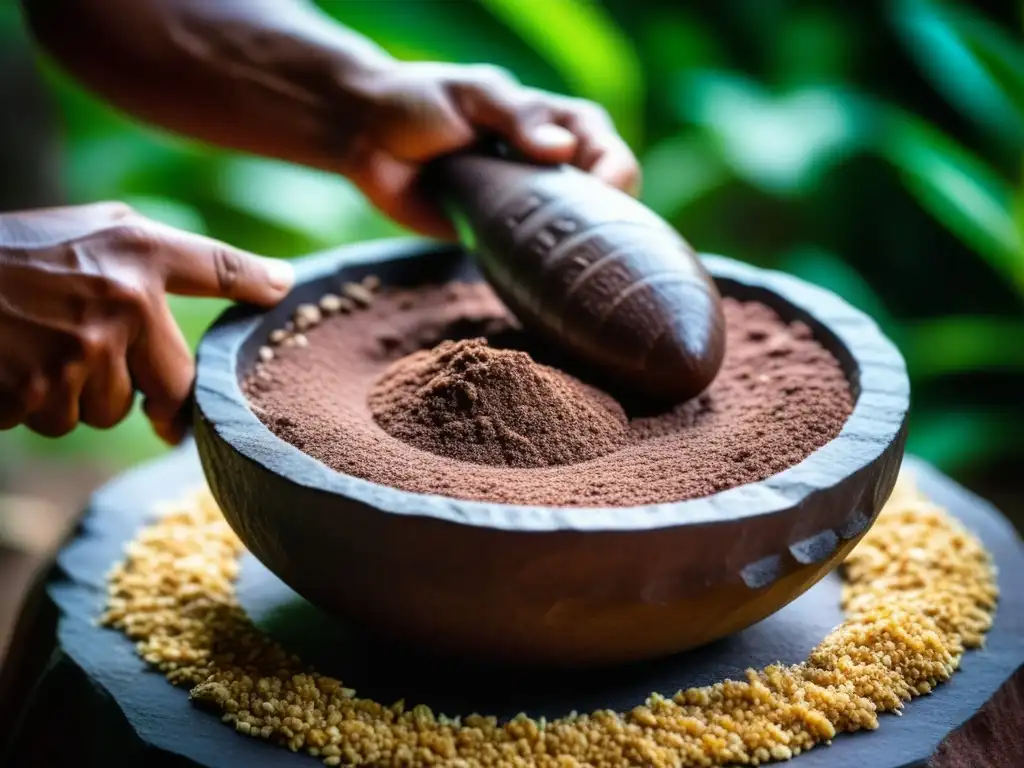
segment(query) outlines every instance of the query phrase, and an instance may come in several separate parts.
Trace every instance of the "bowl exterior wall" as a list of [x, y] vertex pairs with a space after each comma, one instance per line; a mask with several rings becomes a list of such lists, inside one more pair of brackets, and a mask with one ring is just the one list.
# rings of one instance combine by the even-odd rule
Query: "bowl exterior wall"
[[[254, 555], [299, 594], [327, 611], [397, 639], [441, 652], [486, 660], [533, 664], [598, 665], [649, 659], [692, 648], [738, 631], [781, 609], [837, 566], [871, 525], [892, 490], [902, 460], [906, 431], [905, 372], [897, 365], [891, 413], [878, 422], [897, 426], [870, 449], [871, 460], [839, 481], [810, 488], [775, 484], [769, 496], [753, 494], [746, 509], [742, 495], [720, 494], [703, 503], [703, 520], [645, 527], [642, 508], [627, 511], [639, 521], [634, 530], [510, 530], [459, 517], [459, 501], [446, 501], [455, 512], [447, 520], [429, 512], [438, 499], [382, 488], [397, 505], [386, 511], [361, 499], [293, 478], [310, 475], [310, 457], [283, 449], [232, 390], [248, 365], [245, 338], [232, 346], [212, 345], [201, 363], [196, 412], [196, 438], [208, 484], [231, 526]], [[836, 350], [856, 386], [860, 385], [857, 359]], [[774, 302], [786, 317], [806, 316], [806, 312], [788, 311], [782, 300]], [[865, 451], [863, 439], [838, 450]], [[417, 281], [425, 267], [413, 258]], [[776, 501], [770, 508], [758, 508], [769, 497]], [[254, 333], [250, 322], [241, 337]]]

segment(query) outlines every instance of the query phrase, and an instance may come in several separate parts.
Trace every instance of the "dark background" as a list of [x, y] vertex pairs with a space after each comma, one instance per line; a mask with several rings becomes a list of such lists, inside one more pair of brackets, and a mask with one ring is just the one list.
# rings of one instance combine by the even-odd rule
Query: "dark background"
[[[874, 317], [904, 352], [912, 378], [913, 408], [909, 449], [997, 503], [1021, 526], [1024, 399], [1024, 42], [1020, 2], [720, 0], [712, 3], [659, 0], [321, 0], [321, 5], [401, 58], [496, 63], [532, 85], [591, 98], [605, 105], [645, 166], [644, 200], [678, 227], [697, 248], [787, 271], [834, 290]], [[31, 51], [14, 0], [0, 0], [0, 210], [121, 198], [149, 216], [282, 259], [335, 245], [397, 234], [343, 179], [274, 162], [216, 151], [136, 125], [77, 88]], [[89, 490], [107, 475], [164, 450], [138, 412], [107, 434], [84, 428], [56, 442], [19, 430], [0, 434], [0, 540], [22, 552], [45, 553]], [[224, 304], [183, 298], [173, 307], [193, 344]], [[0, 596], [0, 625], [15, 603]], [[0, 558], [0, 582], [22, 583], [8, 573]]]

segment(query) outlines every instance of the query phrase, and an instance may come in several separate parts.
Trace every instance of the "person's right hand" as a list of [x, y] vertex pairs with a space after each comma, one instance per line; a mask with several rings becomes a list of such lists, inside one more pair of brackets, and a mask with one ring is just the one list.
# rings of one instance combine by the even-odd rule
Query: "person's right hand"
[[347, 129], [354, 133], [340, 169], [378, 209], [399, 223], [419, 233], [451, 240], [456, 235], [451, 222], [417, 183], [422, 169], [433, 159], [467, 148], [484, 136], [502, 138], [529, 160], [540, 164], [568, 163], [594, 176], [596, 180], [637, 195], [642, 173], [635, 155], [617, 131], [608, 113], [596, 103], [523, 86], [507, 70], [487, 65], [465, 65], [425, 62], [395, 62], [374, 68], [345, 84], [348, 94], [358, 94], [358, 106], [346, 113]]
[[190, 394], [194, 372], [192, 355], [167, 305], [166, 294], [218, 297], [270, 307], [288, 293], [294, 278], [289, 263], [263, 258], [144, 218], [122, 203], [102, 203], [0, 215], [0, 430], [23, 424], [43, 435], [55, 437], [68, 433], [80, 422], [99, 428], [113, 427], [129, 413], [137, 390], [144, 396], [144, 410], [160, 437], [171, 443], [180, 442], [186, 422], [183, 408]]

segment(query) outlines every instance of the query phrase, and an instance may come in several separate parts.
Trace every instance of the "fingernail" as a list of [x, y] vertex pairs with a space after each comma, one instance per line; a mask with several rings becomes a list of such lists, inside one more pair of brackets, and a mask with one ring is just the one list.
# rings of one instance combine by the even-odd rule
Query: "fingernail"
[[552, 124], [542, 124], [531, 129], [529, 133], [529, 137], [532, 142], [547, 149], [557, 149], [569, 146], [576, 142], [576, 138], [574, 134], [562, 127]]
[[295, 278], [294, 270], [292, 266], [289, 262], [279, 259], [271, 258], [263, 258], [269, 282], [272, 287], [283, 292], [287, 292], [292, 288]]

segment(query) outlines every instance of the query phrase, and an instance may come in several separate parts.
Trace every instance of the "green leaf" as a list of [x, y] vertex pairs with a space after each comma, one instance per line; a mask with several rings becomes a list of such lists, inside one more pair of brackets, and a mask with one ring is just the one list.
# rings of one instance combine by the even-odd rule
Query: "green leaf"
[[0, 41], [3, 41], [5, 45], [9, 45], [13, 41], [17, 41], [20, 45], [26, 36], [17, 2], [12, 2], [8, 1], [7, 3], [0, 3]]
[[194, 161], [188, 154], [158, 141], [139, 131], [113, 131], [102, 137], [80, 139], [69, 143], [68, 161], [65, 166], [65, 178], [72, 201], [83, 203], [107, 199], [117, 199], [127, 194], [166, 196], [176, 187], [182, 186], [173, 181], [180, 171]]
[[226, 160], [221, 167], [216, 190], [218, 198], [224, 203], [279, 227], [293, 230], [318, 241], [321, 247], [356, 237], [367, 220], [376, 214], [361, 193], [346, 179], [328, 173], [276, 161], [257, 158], [239, 157]]
[[735, 174], [764, 191], [779, 195], [793, 195], [807, 192], [833, 164], [860, 144], [868, 127], [859, 103], [853, 96], [839, 89], [826, 87], [808, 87], [775, 98], [757, 84], [738, 76], [716, 72], [695, 73], [684, 75], [678, 102], [681, 116], [709, 130], [716, 140], [720, 154]]
[[1013, 284], [1024, 296], [1024, 244], [1012, 210], [1013, 190], [981, 161], [931, 126], [909, 114], [892, 111], [880, 148], [881, 154], [896, 167], [908, 189], [925, 209]]
[[349, 28], [369, 38], [400, 60], [429, 61], [445, 61], [467, 63], [486, 62], [506, 67], [522, 80], [536, 87], [551, 89], [559, 86], [557, 76], [533, 50], [511, 30], [477, 3], [439, 2], [424, 2], [420, 0], [389, 0], [385, 2], [337, 2], [333, 0], [319, 0], [318, 4], [328, 13]]
[[989, 20], [961, 5], [946, 8], [945, 13], [970, 51], [1002, 93], [1016, 108], [1019, 127], [1024, 128], [1024, 48], [1019, 41], [1019, 36], [1013, 36]]
[[806, 247], [793, 250], [782, 257], [776, 266], [780, 269], [833, 292], [873, 318], [884, 332], [900, 349], [905, 359], [910, 377], [915, 384], [948, 375], [986, 371], [1000, 371], [1019, 374], [1024, 372], [1024, 318], [1009, 318], [974, 316], [951, 316], [915, 321], [898, 321], [890, 315], [879, 296], [854, 267], [837, 256], [821, 249]]
[[680, 136], [665, 140], [653, 146], [642, 156], [643, 180], [641, 200], [664, 218], [671, 219], [687, 206], [728, 181], [729, 175], [728, 170], [714, 152], [710, 151], [706, 141], [699, 137]]
[[645, 86], [641, 63], [631, 42], [607, 11], [598, 3], [591, 0], [544, 0], [540, 2], [523, 2], [519, 0], [480, 0], [481, 4], [502, 20], [557, 70], [576, 95], [595, 101], [606, 108], [625, 139], [635, 145], [640, 141], [642, 130], [642, 109]]
[[154, 220], [175, 228], [197, 234], [206, 234], [206, 227], [203, 215], [196, 207], [183, 202], [166, 198], [141, 195], [123, 195], [121, 200], [131, 206], [140, 214]]
[[[992, 39], [999, 33], [981, 20], [951, 6], [941, 6], [928, 0], [900, 0], [891, 5], [894, 26], [922, 70], [944, 95], [971, 118], [1005, 141], [1019, 142], [1024, 128], [1024, 110], [1015, 109], [1013, 94], [1016, 85], [1007, 90], [1003, 80], [1011, 82], [1015, 79], [1012, 72], [999, 71], [1008, 61], [994, 51]], [[995, 68], [985, 61], [987, 56], [996, 56]], [[1024, 77], [1019, 69], [1015, 77]]]
[[202, 336], [214, 321], [231, 303], [227, 300], [202, 297], [168, 296], [168, 303], [172, 313], [180, 328], [190, 348], [194, 352], [198, 343]]
[[1024, 373], [1024, 319], [968, 316], [950, 316], [905, 323], [901, 331], [901, 346], [915, 379], [931, 378], [945, 375], [986, 371], [1003, 371], [1019, 374]]
[[1022, 161], [1021, 181], [1014, 197], [1013, 208], [1013, 216], [1017, 226], [1018, 238], [1020, 242], [1024, 243], [1024, 161]]
[[794, 8], [783, 15], [777, 37], [770, 48], [774, 72], [773, 82], [793, 87], [848, 79], [854, 55], [855, 42], [848, 25], [842, 15], [831, 9], [819, 8]]
[[874, 319], [885, 332], [892, 335], [898, 332], [892, 318], [881, 299], [872, 287], [853, 266], [835, 254], [816, 247], [800, 247], [784, 255], [775, 267], [833, 292]]
[[642, 30], [638, 36], [638, 46], [643, 52], [651, 80], [695, 68], [708, 68], [722, 66], [727, 59], [719, 36], [715, 35], [700, 18], [677, 6], [652, 8], [641, 20]]
[[993, 411], [936, 409], [911, 414], [906, 451], [922, 458], [946, 472], [960, 471], [1007, 451], [1018, 450], [1021, 444], [1019, 429], [1014, 418], [1007, 418], [1007, 414]]

